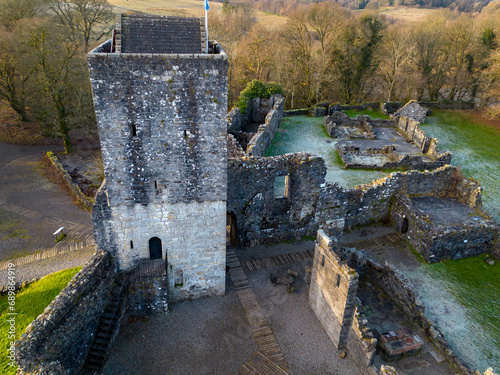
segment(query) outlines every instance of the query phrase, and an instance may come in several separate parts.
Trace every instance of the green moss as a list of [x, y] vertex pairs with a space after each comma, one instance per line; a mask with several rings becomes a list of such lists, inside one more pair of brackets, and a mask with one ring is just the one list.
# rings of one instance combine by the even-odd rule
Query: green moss
[[303, 236], [301, 239], [301, 241], [315, 241], [316, 239], [316, 237], [314, 236]]
[[171, 83], [175, 82], [171, 79], [169, 79], [168, 82], [169, 84], [173, 84]]
[[335, 151], [332, 151], [332, 156], [333, 154], [332, 160], [333, 158], [334, 163], [341, 167], [345, 168], [345, 165], [340, 156], [337, 150], [333, 150]]
[[427, 263], [419, 252], [413, 247], [409, 241], [410, 240], [406, 240], [406, 243], [408, 247], [417, 260], [422, 264], [427, 264]]
[[[15, 321], [15, 340], [19, 339], [21, 335], [29, 324], [38, 316], [61, 291], [82, 267], [77, 267], [54, 273], [44, 277], [23, 288], [16, 293], [15, 304], [15, 311], [17, 313]], [[5, 375], [14, 375], [18, 368], [9, 366], [9, 361], [7, 351], [11, 341], [6, 333], [9, 331], [9, 325], [7, 320], [9, 311], [8, 297], [6, 294], [0, 295], [0, 330], [3, 334], [0, 337], [0, 371]]]

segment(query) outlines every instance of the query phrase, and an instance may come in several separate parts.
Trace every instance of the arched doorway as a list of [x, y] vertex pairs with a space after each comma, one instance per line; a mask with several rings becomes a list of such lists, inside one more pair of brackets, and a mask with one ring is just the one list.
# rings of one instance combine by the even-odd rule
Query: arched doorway
[[158, 259], [162, 259], [162, 245], [161, 240], [157, 237], [152, 237], [149, 241], [149, 245], [150, 259], [153, 260]]
[[407, 233], [409, 225], [409, 222], [407, 218], [404, 218], [403, 221], [401, 229], [401, 233]]
[[236, 215], [232, 212], [227, 212], [226, 229], [226, 243], [228, 243], [234, 246], [236, 245]]

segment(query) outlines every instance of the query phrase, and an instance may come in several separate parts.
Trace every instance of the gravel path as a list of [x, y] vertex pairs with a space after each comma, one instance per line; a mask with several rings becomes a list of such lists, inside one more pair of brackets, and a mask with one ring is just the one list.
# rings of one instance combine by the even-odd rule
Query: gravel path
[[[81, 266], [88, 261], [95, 251], [94, 249], [84, 249], [64, 254], [36, 262], [21, 266], [15, 267], [16, 281], [19, 285], [24, 282], [29, 282], [55, 272], [70, 268]], [[7, 276], [8, 270], [0, 270], [0, 290], [7, 288]]]
[[202, 374], [231, 375], [257, 350], [247, 319], [244, 314], [233, 286], [228, 279], [226, 295], [222, 297], [208, 297], [169, 305], [170, 310], [167, 315], [156, 316], [144, 321], [129, 322], [122, 327], [103, 371], [104, 375], [138, 374], [167, 374], [171, 375]]

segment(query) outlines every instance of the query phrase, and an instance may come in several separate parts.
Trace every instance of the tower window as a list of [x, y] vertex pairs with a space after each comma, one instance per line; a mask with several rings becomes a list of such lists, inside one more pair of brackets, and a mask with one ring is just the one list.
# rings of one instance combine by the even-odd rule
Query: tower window
[[134, 247], [132, 239], [130, 242], [130, 248], [133, 249]]
[[135, 136], [133, 137], [137, 136], [137, 129], [135, 124], [132, 124], [132, 136]]

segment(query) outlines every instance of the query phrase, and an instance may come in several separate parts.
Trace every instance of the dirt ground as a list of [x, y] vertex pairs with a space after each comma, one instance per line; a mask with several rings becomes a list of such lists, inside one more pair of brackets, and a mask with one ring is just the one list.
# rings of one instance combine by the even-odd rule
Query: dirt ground
[[104, 169], [100, 150], [78, 150], [71, 154], [66, 154], [62, 152], [55, 153], [61, 162], [63, 166], [75, 183], [77, 183], [84, 194], [88, 197], [94, 197], [102, 183], [104, 176]]

